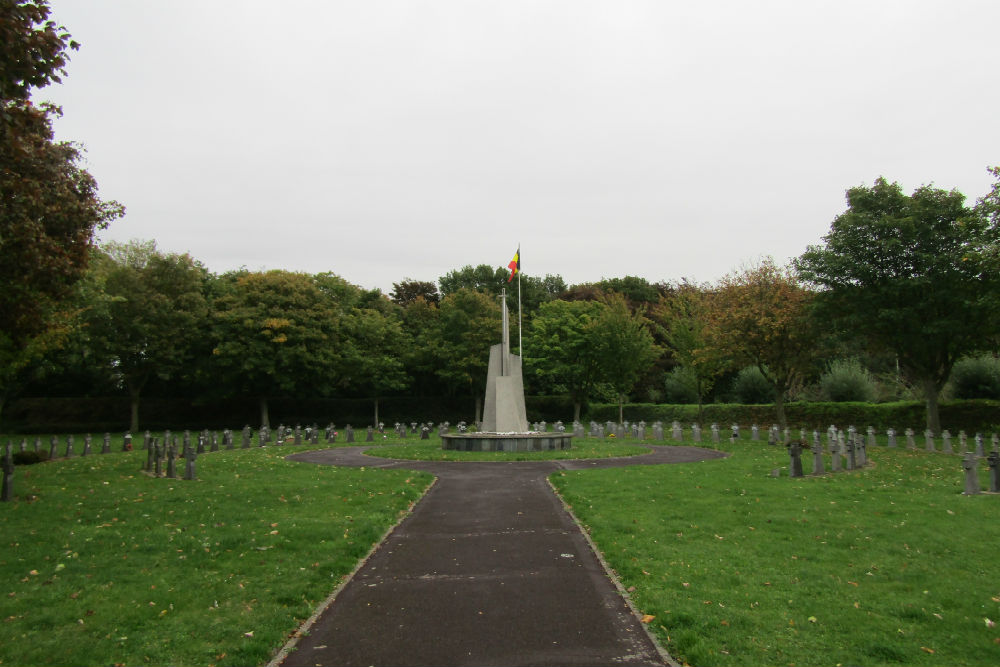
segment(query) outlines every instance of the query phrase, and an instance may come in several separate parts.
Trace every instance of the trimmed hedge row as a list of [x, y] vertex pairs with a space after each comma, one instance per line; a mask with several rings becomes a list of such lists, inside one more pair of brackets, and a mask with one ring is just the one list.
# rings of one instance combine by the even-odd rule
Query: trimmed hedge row
[[[900, 432], [909, 427], [921, 434], [926, 427], [926, 406], [921, 400], [880, 404], [868, 403], [809, 403], [803, 402], [789, 403], [784, 406], [789, 427], [824, 430], [830, 425], [844, 426], [853, 425], [862, 428], [872, 426], [881, 431], [891, 427]], [[963, 429], [968, 433], [996, 431], [1000, 430], [1000, 401], [988, 400], [957, 400], [940, 403], [940, 418], [943, 429], [948, 429], [954, 434]], [[707, 404], [703, 408], [702, 426], [717, 422], [723, 429], [734, 423], [745, 427], [754, 424], [765, 427], [776, 422], [774, 405]], [[643, 420], [650, 423], [658, 420], [667, 423], [678, 421], [685, 425], [698, 421], [698, 407], [693, 405], [625, 404], [624, 417], [631, 421]], [[588, 419], [601, 422], [618, 420], [618, 404], [598, 404], [590, 406]]]
[[[129, 426], [129, 401], [127, 397], [80, 398], [26, 398], [10, 402], [1, 414], [4, 432], [43, 433], [122, 432]], [[860, 428], [872, 426], [882, 431], [890, 427], [901, 431], [907, 427], [922, 433], [926, 423], [925, 404], [917, 401], [880, 404], [864, 403], [786, 403], [786, 415], [790, 427], [825, 430], [831, 424], [842, 426], [852, 424]], [[231, 399], [197, 403], [182, 399], [149, 398], [140, 403], [140, 425], [143, 430], [240, 428], [245, 424], [259, 426], [258, 403], [252, 399]], [[726, 429], [731, 424], [768, 426], [775, 422], [774, 405], [711, 404], [703, 406], [703, 417], [699, 420], [697, 405], [625, 404], [624, 415], [630, 421], [694, 423], [700, 421], [704, 427], [714, 422]], [[363, 429], [374, 421], [373, 399], [277, 398], [268, 400], [271, 426], [333, 422], [341, 427], [350, 424]], [[379, 399], [379, 419], [387, 424], [431, 421], [474, 422], [475, 399], [465, 397], [392, 397]], [[956, 434], [960, 429], [970, 433], [1000, 430], [1000, 400], [955, 400], [940, 404], [941, 426]], [[573, 403], [566, 397], [528, 397], [526, 401], [528, 421], [572, 421]], [[584, 408], [583, 421], [617, 421], [618, 404], [593, 404]]]

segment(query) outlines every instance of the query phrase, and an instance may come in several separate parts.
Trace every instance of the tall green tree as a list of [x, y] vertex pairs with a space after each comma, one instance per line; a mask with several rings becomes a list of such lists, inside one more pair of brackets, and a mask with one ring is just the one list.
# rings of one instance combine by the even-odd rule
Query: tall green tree
[[739, 365], [755, 365], [773, 387], [777, 421], [783, 427], [787, 425], [784, 404], [788, 392], [794, 383], [808, 374], [819, 352], [810, 306], [814, 295], [802, 286], [790, 271], [777, 267], [771, 259], [725, 277], [718, 284], [710, 302], [711, 337], [713, 349], [707, 353], [733, 358]]
[[139, 412], [141, 392], [152, 378], [174, 379], [189, 370], [197, 355], [206, 348], [209, 310], [205, 295], [208, 272], [188, 255], [164, 254], [157, 251], [154, 242], [107, 243], [93, 268], [95, 283], [99, 290], [84, 316], [94, 361], [102, 364], [126, 389], [130, 398], [130, 430], [139, 430]]
[[30, 99], [33, 91], [60, 80], [68, 60], [67, 49], [79, 48], [64, 28], [50, 20], [50, 10], [46, 1], [0, 0], [0, 282], [5, 286], [0, 292], [0, 406], [19, 372], [57, 342], [72, 316], [64, 304], [85, 272], [95, 229], [102, 228], [124, 212], [116, 202], [100, 201], [95, 180], [81, 166], [81, 149], [73, 144], [54, 141], [51, 119], [60, 113], [59, 108], [46, 104], [34, 105]]
[[619, 409], [619, 423], [623, 423], [623, 405], [626, 398], [642, 375], [656, 360], [660, 353], [649, 330], [647, 319], [640, 313], [633, 312], [622, 293], [610, 293], [604, 300], [605, 307], [594, 321], [589, 324], [587, 331], [604, 380], [613, 387], [618, 397]]
[[525, 341], [526, 355], [524, 362], [532, 377], [536, 378], [547, 393], [567, 393], [574, 404], [574, 420], [579, 421], [582, 406], [589, 398], [594, 387], [602, 378], [600, 360], [593, 342], [595, 331], [592, 324], [600, 319], [607, 306], [603, 303], [594, 301], [569, 301], [554, 300], [541, 305], [532, 322]]
[[341, 374], [347, 377], [351, 390], [372, 398], [374, 402], [374, 425], [379, 424], [379, 404], [382, 396], [403, 390], [411, 385], [411, 378], [406, 369], [404, 357], [406, 350], [412, 346], [412, 339], [404, 330], [400, 319], [375, 308], [354, 308], [344, 316], [341, 326], [342, 340], [340, 355]]
[[967, 207], [962, 193], [923, 186], [906, 196], [900, 185], [880, 178], [871, 187], [861, 186], [847, 190], [848, 209], [834, 220], [823, 245], [811, 246], [795, 263], [802, 277], [820, 288], [819, 303], [821, 312], [838, 323], [842, 332], [862, 337], [874, 348], [893, 352], [909, 379], [922, 388], [926, 400], [927, 429], [940, 432], [939, 395], [956, 360], [994, 341], [1000, 306], [1000, 277], [996, 260], [1000, 239], [997, 221], [988, 215], [988, 199], [974, 212]]
[[713, 344], [710, 329], [711, 302], [712, 292], [707, 286], [699, 286], [684, 281], [672, 288], [667, 296], [662, 296], [654, 312], [655, 319], [660, 323], [661, 335], [675, 362], [685, 369], [693, 379], [698, 402], [699, 420], [701, 420], [703, 402], [718, 377], [729, 367], [729, 359], [726, 353]]
[[417, 281], [407, 278], [401, 282], [393, 283], [393, 289], [390, 294], [390, 298], [393, 302], [402, 307], [408, 306], [419, 298], [421, 298], [428, 303], [437, 304], [441, 298], [435, 283], [426, 281]]
[[496, 299], [478, 291], [463, 288], [444, 297], [441, 302], [433, 340], [427, 341], [432, 344], [437, 363], [436, 374], [447, 383], [451, 392], [467, 391], [475, 403], [475, 422], [481, 420], [483, 398], [485, 389], [490, 347], [500, 341], [501, 309]]
[[[313, 276], [301, 273], [275, 270], [264, 272], [236, 274], [230, 279], [228, 289], [215, 300], [213, 359], [221, 377], [237, 394], [256, 398], [260, 409], [261, 425], [270, 425], [268, 398], [272, 396], [325, 394], [348, 384], [348, 379], [340, 373], [340, 355], [342, 307], [334, 297], [339, 293], [346, 297], [352, 292], [328, 276]], [[327, 289], [334, 284], [338, 289]]]

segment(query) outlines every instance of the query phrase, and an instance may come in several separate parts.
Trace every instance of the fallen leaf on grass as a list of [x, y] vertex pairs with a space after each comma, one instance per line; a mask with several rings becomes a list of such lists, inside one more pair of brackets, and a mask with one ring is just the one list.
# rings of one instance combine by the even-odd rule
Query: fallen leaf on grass
[[252, 638], [254, 635], [254, 631], [244, 632], [243, 636], [247, 638]]
[[651, 621], [655, 619], [654, 615], [645, 614], [641, 619], [641, 623], [647, 624], [651, 622]]
[[935, 652], [934, 650], [928, 647], [921, 646], [921, 650], [923, 651], [930, 654], [934, 654]]

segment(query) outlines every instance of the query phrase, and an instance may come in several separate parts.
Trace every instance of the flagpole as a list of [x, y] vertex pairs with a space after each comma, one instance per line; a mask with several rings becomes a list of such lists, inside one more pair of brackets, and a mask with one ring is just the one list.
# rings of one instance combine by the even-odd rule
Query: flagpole
[[518, 242], [518, 262], [519, 266], [518, 275], [518, 300], [519, 322], [519, 355], [521, 358], [523, 368], [523, 361], [524, 357], [523, 352], [522, 327], [521, 293], [521, 281], [520, 258], [520, 246]]

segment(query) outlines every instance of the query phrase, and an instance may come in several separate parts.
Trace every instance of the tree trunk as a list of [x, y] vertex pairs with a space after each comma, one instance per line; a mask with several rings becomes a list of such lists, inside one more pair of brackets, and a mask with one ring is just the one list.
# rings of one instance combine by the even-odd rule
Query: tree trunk
[[261, 396], [259, 399], [259, 405], [261, 426], [270, 429], [268, 406], [268, 400], [266, 396]]
[[482, 399], [478, 395], [475, 399], [475, 423], [479, 425], [482, 421]]
[[374, 426], [377, 430], [379, 422], [379, 399], [377, 396], [374, 400]]
[[784, 388], [776, 390], [775, 405], [776, 416], [779, 426], [783, 431], [787, 426], [787, 422], [784, 405], [784, 398], [785, 392]]
[[130, 386], [129, 388], [130, 404], [130, 423], [129, 430], [133, 433], [137, 433], [139, 428], [139, 415], [140, 393], [142, 389]]
[[624, 395], [619, 393], [618, 395], [619, 411], [619, 421], [618, 423], [623, 425], [624, 422], [623, 417], [623, 411]]
[[941, 433], [941, 429], [939, 411], [939, 390], [936, 383], [932, 380], [924, 380], [923, 387], [926, 400], [926, 409], [927, 429], [937, 435]]
[[578, 423], [580, 419], [581, 407], [581, 401], [574, 401], [574, 423]]

